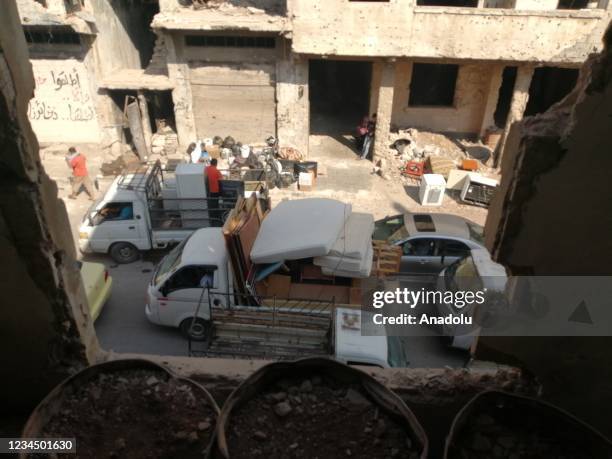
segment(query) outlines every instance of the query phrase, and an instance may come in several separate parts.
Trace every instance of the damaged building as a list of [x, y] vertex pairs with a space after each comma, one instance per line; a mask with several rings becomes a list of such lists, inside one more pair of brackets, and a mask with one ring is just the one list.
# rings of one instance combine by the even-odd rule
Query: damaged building
[[[303, 0], [172, 0], [90, 1], [73, 12], [65, 2], [20, 0], [20, 15], [28, 38], [37, 87], [29, 115], [41, 142], [53, 141], [61, 129], [64, 141], [98, 140], [106, 144], [125, 139], [124, 116], [130, 103], [144, 122], [130, 121], [132, 133], [143, 145], [139, 148], [151, 151], [151, 138], [160, 127], [177, 133], [182, 148], [197, 139], [230, 135], [246, 143], [258, 142], [275, 134], [282, 146], [290, 146], [307, 153], [310, 133], [349, 133], [363, 115], [378, 113], [376, 155], [386, 152], [389, 131], [412, 127], [480, 139], [495, 147], [509, 123], [546, 110], [574, 88], [580, 66], [590, 53], [601, 50], [600, 38], [611, 16], [608, 0], [552, 1], [531, 0], [495, 1], [391, 0], [387, 1], [341, 0], [314, 2]], [[86, 107], [73, 108], [74, 87], [53, 80], [62, 71], [67, 83], [78, 81], [83, 89], [78, 97], [89, 97]], [[68, 31], [69, 37], [49, 33], [60, 29]]]

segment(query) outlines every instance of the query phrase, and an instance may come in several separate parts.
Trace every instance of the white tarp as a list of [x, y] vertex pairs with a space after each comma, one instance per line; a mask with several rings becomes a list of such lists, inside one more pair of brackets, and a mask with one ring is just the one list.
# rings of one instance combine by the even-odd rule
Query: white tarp
[[336, 241], [346, 220], [351, 213], [351, 205], [336, 200], [324, 198], [310, 198], [306, 199], [290, 200], [280, 202], [264, 219], [251, 251], [251, 260], [255, 263], [269, 263], [321, 256], [328, 254]]
[[370, 276], [372, 267], [373, 259], [373, 249], [372, 244], [370, 244], [366, 254], [360, 261], [359, 269], [355, 270], [345, 270], [338, 267], [336, 268], [322, 267], [321, 270], [324, 275], [329, 275], [353, 278], [366, 278]]
[[346, 224], [341, 231], [328, 256], [358, 258], [362, 258], [371, 240], [374, 229], [374, 219], [372, 214], [352, 212], [348, 218]]
[[355, 274], [363, 273], [365, 264], [369, 256], [371, 265], [372, 239], [372, 235], [374, 228], [374, 220], [372, 214], [358, 213], [352, 213], [348, 218], [331, 250], [327, 255], [314, 258], [313, 263], [318, 266], [326, 268], [327, 273], [331, 272], [335, 273], [338, 272], [347, 273], [352, 272]]

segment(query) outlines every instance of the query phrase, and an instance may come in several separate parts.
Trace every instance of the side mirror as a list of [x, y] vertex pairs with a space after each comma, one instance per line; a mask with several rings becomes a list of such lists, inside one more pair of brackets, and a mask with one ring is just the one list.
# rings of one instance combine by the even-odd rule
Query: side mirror
[[221, 301], [218, 299], [214, 299], [213, 304], [215, 306], [219, 306], [221, 305]]
[[139, 220], [141, 219], [141, 216], [140, 215], [136, 215], [136, 217], [135, 218]]
[[169, 290], [166, 283], [159, 288], [160, 293], [166, 298], [169, 292]]

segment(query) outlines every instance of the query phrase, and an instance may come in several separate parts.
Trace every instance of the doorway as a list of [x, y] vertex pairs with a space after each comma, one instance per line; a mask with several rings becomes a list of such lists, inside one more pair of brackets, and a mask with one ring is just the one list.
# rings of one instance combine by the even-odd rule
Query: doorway
[[579, 75], [579, 70], [574, 68], [543, 67], [535, 69], [529, 91], [529, 98], [527, 106], [525, 110], [525, 116], [532, 116], [546, 111], [554, 104], [562, 99], [574, 89]]
[[319, 60], [310, 60], [309, 69], [309, 81], [311, 134], [347, 134], [352, 133], [362, 117], [368, 114], [369, 108], [372, 71], [372, 63], [368, 61]]

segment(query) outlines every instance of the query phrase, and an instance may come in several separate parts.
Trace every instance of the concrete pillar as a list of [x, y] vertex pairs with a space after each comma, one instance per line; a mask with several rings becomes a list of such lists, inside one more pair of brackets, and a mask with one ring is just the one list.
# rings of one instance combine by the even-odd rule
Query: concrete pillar
[[380, 67], [380, 84], [378, 88], [378, 96], [376, 106], [377, 119], [374, 143], [373, 158], [373, 162], [385, 156], [388, 146], [388, 137], [390, 129], [393, 105], [396, 70], [396, 62], [377, 62], [373, 65]]
[[148, 109], [148, 105], [145, 94], [142, 90], [137, 91], [138, 98], [140, 111], [144, 138], [147, 151], [149, 155], [152, 153], [151, 147], [152, 133], [150, 118]]
[[305, 155], [308, 155], [309, 125], [309, 103], [308, 84], [309, 64], [307, 59], [299, 58], [290, 54], [277, 61], [277, 72], [276, 93], [277, 101], [276, 110], [277, 136], [281, 147], [291, 147], [295, 148]]
[[529, 99], [529, 90], [535, 67], [527, 65], [518, 67], [510, 108], [503, 136], [498, 147], [499, 154], [495, 160], [495, 168], [501, 164], [505, 148], [509, 130], [512, 124], [522, 119]]
[[499, 90], [501, 86], [503, 77], [503, 73], [505, 66], [500, 64], [492, 65], [491, 72], [491, 76], [487, 92], [487, 97], [479, 134], [481, 138], [485, 135], [487, 129], [495, 125], [494, 115], [497, 107], [499, 96]]
[[165, 40], [167, 51], [168, 72], [170, 80], [175, 82], [176, 85], [172, 92], [174, 106], [175, 120], [179, 144], [179, 148], [184, 151], [190, 143], [196, 140], [196, 132], [188, 64], [183, 55], [183, 46], [181, 36], [174, 36], [163, 30], [162, 33], [166, 33]]

